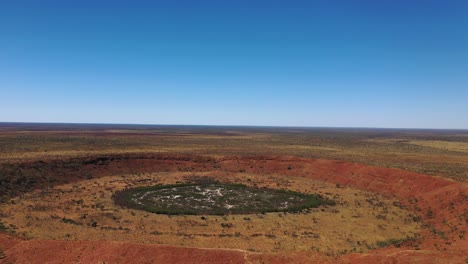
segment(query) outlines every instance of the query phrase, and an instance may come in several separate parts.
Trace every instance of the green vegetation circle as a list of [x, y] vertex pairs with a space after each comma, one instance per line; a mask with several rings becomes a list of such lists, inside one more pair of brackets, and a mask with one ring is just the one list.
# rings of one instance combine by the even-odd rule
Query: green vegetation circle
[[115, 203], [126, 207], [148, 211], [153, 213], [174, 215], [179, 214], [221, 215], [228, 214], [244, 214], [274, 212], [297, 212], [310, 208], [317, 207], [323, 204], [332, 205], [335, 203], [317, 194], [307, 194], [291, 191], [249, 187], [242, 184], [212, 183], [207, 183], [199, 184], [190, 183], [186, 184], [164, 185], [142, 187], [127, 189], [114, 193], [114, 199]]

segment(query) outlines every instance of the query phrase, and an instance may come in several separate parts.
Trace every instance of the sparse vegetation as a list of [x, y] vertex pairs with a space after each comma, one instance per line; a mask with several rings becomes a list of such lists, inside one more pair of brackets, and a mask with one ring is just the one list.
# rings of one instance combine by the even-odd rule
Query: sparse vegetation
[[413, 241], [416, 239], [413, 237], [406, 237], [408, 238], [396, 239], [390, 239], [382, 241], [377, 241], [376, 245], [379, 249], [380, 248], [391, 246], [399, 247], [404, 243], [411, 241]]
[[1, 222], [0, 223], [0, 231], [4, 232], [7, 231], [7, 227]]
[[[367, 179], [371, 173], [378, 174], [382, 170], [335, 160], [353, 161], [375, 166], [397, 168], [448, 177], [464, 181], [468, 178], [468, 165], [466, 153], [457, 148], [459, 142], [468, 142], [468, 136], [461, 132], [455, 136], [450, 132], [363, 131], [299, 129], [295, 132], [254, 128], [241, 131], [212, 128], [198, 128], [177, 129], [113, 131], [100, 130], [74, 132], [60, 131], [0, 131], [0, 201], [2, 209], [0, 215], [0, 230], [24, 239], [92, 240], [98, 238], [103, 240], [196, 247], [213, 247], [237, 248], [259, 252], [304, 251], [312, 250], [333, 257], [352, 252], [363, 253], [378, 247], [400, 246], [431, 250], [425, 245], [432, 245], [439, 250], [459, 245], [458, 240], [466, 239], [466, 227], [468, 212], [464, 207], [468, 198], [444, 200], [445, 204], [427, 203], [428, 196], [420, 194], [419, 186], [408, 186], [408, 181], [396, 171], [382, 171], [401, 183], [398, 190], [412, 188], [411, 195], [392, 198], [373, 193], [372, 186], [386, 187], [388, 178], [376, 177], [377, 181], [359, 191], [355, 180]], [[243, 213], [260, 213], [238, 216], [233, 208], [214, 208], [212, 213], [200, 209], [203, 200], [198, 204], [189, 199], [181, 199], [180, 209], [152, 209], [170, 215], [160, 215], [116, 206], [111, 198], [112, 193], [149, 188], [163, 189], [172, 183], [178, 190], [166, 196], [184, 194], [195, 197], [192, 187], [203, 185], [207, 186], [220, 184], [212, 179], [221, 180], [232, 189], [246, 187], [235, 182], [246, 184], [260, 193], [268, 188], [280, 196], [310, 195], [325, 201], [336, 201], [335, 206], [303, 207], [280, 208], [282, 199], [267, 199], [273, 209], [268, 211], [266, 206], [242, 205]], [[349, 173], [339, 176], [338, 170], [314, 169], [330, 161], [303, 163], [301, 157], [335, 159], [329, 163]], [[411, 139], [427, 141], [451, 141], [450, 150], [430, 144], [416, 144]], [[257, 202], [254, 196], [239, 192], [230, 196]], [[413, 243], [409, 237], [420, 232], [426, 236]], [[425, 244], [416, 244], [427, 237], [435, 240]], [[233, 206], [227, 198], [223, 204]], [[427, 230], [419, 230], [422, 224]], [[146, 185], [159, 187], [140, 187]]]
[[[109, 131], [106, 127], [99, 128], [88, 127], [80, 133], [70, 133], [66, 130], [77, 129], [64, 126], [62, 131], [54, 131], [46, 126], [39, 129], [23, 128], [0, 128], [0, 164], [23, 160], [37, 160], [55, 158], [85, 157], [89, 155], [103, 155], [104, 158], [111, 154], [122, 153], [189, 153], [199, 155], [286, 155], [319, 158], [327, 158], [358, 162], [374, 166], [398, 168], [428, 174], [448, 177], [464, 181], [468, 180], [468, 162], [466, 148], [468, 141], [467, 133], [463, 131], [421, 131], [399, 130], [333, 129], [296, 129], [293, 133], [286, 129], [250, 128], [235, 129], [184, 127], [179, 128], [153, 127], [134, 129], [130, 127], [122, 127], [118, 130]], [[97, 160], [91, 165], [102, 166], [106, 164], [106, 160]], [[69, 168], [78, 168], [82, 165], [78, 162], [68, 164]], [[213, 163], [213, 168], [220, 168], [219, 164]], [[83, 175], [84, 179], [95, 175]], [[18, 177], [23, 173], [18, 171]], [[0, 179], [2, 170], [0, 165]]]

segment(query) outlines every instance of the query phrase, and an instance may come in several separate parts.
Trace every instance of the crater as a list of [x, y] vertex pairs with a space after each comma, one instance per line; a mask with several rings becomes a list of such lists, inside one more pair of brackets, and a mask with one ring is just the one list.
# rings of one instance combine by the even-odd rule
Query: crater
[[[139, 169], [146, 168], [151, 172], [122, 174], [123, 165], [116, 166], [113, 175], [103, 176], [55, 186], [46, 190], [37, 190], [15, 198], [11, 202], [2, 204], [1, 222], [21, 236], [30, 239], [101, 241], [112, 241], [179, 246], [197, 248], [223, 248], [261, 252], [318, 252], [331, 256], [338, 256], [349, 252], [362, 253], [389, 245], [403, 246], [413, 243], [418, 243], [421, 225], [415, 214], [397, 198], [363, 190], [344, 184], [337, 179], [334, 183], [327, 172], [335, 168], [322, 161], [310, 161], [313, 165], [295, 173], [288, 169], [288, 164], [295, 168], [309, 164], [305, 162], [258, 160], [227, 160], [220, 163], [225, 170], [215, 169], [211, 163], [203, 161], [199, 164], [178, 159], [174, 160], [142, 159], [126, 165]], [[136, 207], [145, 199], [152, 202], [148, 205], [161, 209], [153, 202], [156, 197], [170, 196], [170, 200], [184, 205], [183, 193], [190, 198], [195, 192], [206, 193], [206, 197], [198, 203], [205, 206], [208, 200], [219, 199], [223, 212], [211, 212], [193, 207], [179, 207], [186, 209], [197, 209], [192, 216], [179, 211], [177, 215], [151, 213]], [[256, 202], [263, 195], [270, 195], [271, 191], [276, 195], [285, 193], [294, 197], [298, 203], [282, 209], [281, 205], [285, 200], [279, 196], [264, 198], [266, 202], [276, 201], [271, 212], [267, 212], [267, 203], [261, 204], [259, 213], [244, 213], [252, 211], [253, 205], [242, 213], [235, 213], [235, 203], [227, 198], [231, 195], [234, 200]], [[336, 202], [333, 206], [326, 205], [300, 210], [302, 194]], [[120, 206], [116, 201], [118, 196], [125, 193], [120, 198], [130, 199], [134, 193], [138, 199], [128, 202], [131, 208]], [[140, 199], [145, 192], [152, 192], [158, 189], [168, 191], [174, 189], [179, 190], [161, 195], [156, 192]], [[247, 189], [229, 194], [230, 187], [243, 186], [232, 183], [244, 184]], [[377, 174], [365, 182], [367, 188], [377, 186], [367, 184], [382, 174]], [[254, 172], [239, 172], [241, 168], [254, 168]], [[346, 180], [351, 179], [341, 170], [339, 176]], [[192, 193], [182, 187], [181, 183], [192, 187]], [[184, 167], [195, 168], [190, 171], [179, 171]], [[195, 205], [194, 201], [188, 200], [187, 205]], [[275, 173], [267, 171], [270, 167], [275, 169]], [[289, 210], [299, 210], [294, 213], [285, 213]], [[164, 171], [173, 167], [177, 171]], [[405, 190], [399, 184], [398, 190]], [[439, 215], [434, 209], [435, 218]], [[192, 172], [198, 168], [201, 172]], [[110, 170], [103, 170], [107, 175]]]

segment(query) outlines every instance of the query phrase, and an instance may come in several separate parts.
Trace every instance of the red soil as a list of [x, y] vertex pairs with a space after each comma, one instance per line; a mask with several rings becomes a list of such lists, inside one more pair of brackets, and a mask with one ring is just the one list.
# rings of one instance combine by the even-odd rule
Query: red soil
[[[348, 254], [335, 259], [315, 252], [285, 252], [274, 254], [261, 254], [229, 249], [202, 249], [105, 241], [49, 241], [39, 240], [23, 241], [0, 234], [0, 245], [6, 256], [0, 263], [69, 263], [73, 262], [88, 263], [162, 263], [248, 263], [252, 262], [281, 263], [339, 262], [344, 263], [465, 263], [468, 256], [468, 242], [464, 235], [468, 230], [468, 189], [466, 184], [442, 178], [394, 169], [372, 167], [354, 163], [330, 160], [321, 160], [292, 157], [233, 157], [216, 159], [201, 157], [177, 156], [124, 156], [115, 157], [109, 161], [95, 163], [91, 160], [81, 168], [81, 172], [92, 171], [95, 176], [151, 171], [174, 171], [181, 168], [191, 168], [194, 172], [219, 170], [225, 173], [236, 173], [243, 168], [247, 173], [270, 174], [306, 177], [396, 197], [426, 225], [416, 243], [403, 245], [399, 248], [392, 247], [374, 250], [365, 254]], [[81, 179], [77, 176], [66, 179], [69, 181]]]

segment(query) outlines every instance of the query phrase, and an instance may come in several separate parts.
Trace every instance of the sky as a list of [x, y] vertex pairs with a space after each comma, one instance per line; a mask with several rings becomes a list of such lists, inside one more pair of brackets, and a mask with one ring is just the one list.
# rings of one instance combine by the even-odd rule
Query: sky
[[50, 122], [225, 125], [415, 128], [435, 128], [468, 129], [468, 1], [401, 0], [361, 1], [330, 0], [302, 1], [292, 0], [180, 1], [142, 1], [2, 0], [0, 4], [0, 122]]

